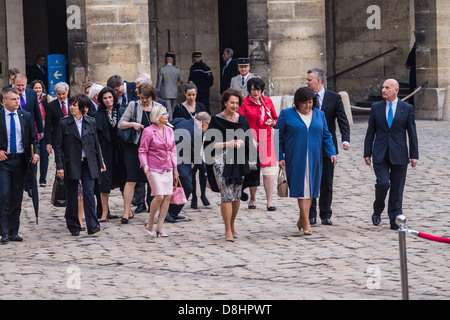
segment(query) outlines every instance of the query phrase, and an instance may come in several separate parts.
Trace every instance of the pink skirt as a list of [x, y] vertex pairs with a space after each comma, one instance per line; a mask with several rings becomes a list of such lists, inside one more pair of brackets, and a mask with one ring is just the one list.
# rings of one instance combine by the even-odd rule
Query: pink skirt
[[150, 171], [147, 177], [151, 188], [151, 196], [162, 195], [173, 195], [173, 171], [168, 171], [170, 172], [165, 171], [161, 173]]

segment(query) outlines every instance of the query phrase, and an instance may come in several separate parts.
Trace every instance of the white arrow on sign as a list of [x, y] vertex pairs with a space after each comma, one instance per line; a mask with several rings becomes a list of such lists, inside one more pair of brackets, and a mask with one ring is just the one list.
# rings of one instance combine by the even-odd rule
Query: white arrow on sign
[[57, 71], [56, 71], [54, 75], [54, 77], [58, 80], [60, 79], [58, 78], [62, 76], [62, 74]]

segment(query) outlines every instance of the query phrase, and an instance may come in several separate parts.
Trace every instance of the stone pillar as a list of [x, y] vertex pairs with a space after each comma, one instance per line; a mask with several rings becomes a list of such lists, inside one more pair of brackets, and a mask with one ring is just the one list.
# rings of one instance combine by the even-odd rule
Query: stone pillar
[[306, 86], [305, 80], [307, 70], [313, 67], [318, 67], [326, 70], [326, 41], [325, 8], [325, 0], [293, 0], [284, 2], [276, 1], [267, 1], [268, 13], [268, 50], [270, 57], [270, 82], [271, 94], [276, 95], [294, 94], [297, 89], [302, 86]]
[[108, 0], [85, 0], [86, 24], [86, 48], [87, 66], [86, 81], [95, 82], [105, 85], [108, 78], [115, 74], [121, 75], [125, 81], [134, 82], [140, 73], [150, 73], [149, 18], [148, 1], [142, 0], [119, 0], [112, 2]]
[[435, 0], [425, 1], [421, 1], [415, 0], [415, 7], [417, 51], [416, 55], [417, 73], [417, 84], [428, 82], [427, 87], [418, 94], [415, 101], [416, 117], [420, 118], [440, 120], [444, 119], [444, 107], [446, 99], [446, 89], [450, 84], [450, 38], [448, 37], [450, 29], [448, 22], [450, 15], [450, 3], [447, 1], [439, 1]]
[[6, 27], [7, 29], [6, 20], [6, 11], [5, 7], [6, 5], [4, 0], [0, 0], [0, 89], [8, 85], [8, 53], [7, 46]]

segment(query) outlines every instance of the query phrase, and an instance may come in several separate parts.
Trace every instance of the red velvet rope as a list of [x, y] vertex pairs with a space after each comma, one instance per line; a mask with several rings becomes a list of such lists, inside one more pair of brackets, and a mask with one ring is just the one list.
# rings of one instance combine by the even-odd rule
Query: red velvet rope
[[445, 243], [449, 243], [450, 245], [450, 239], [448, 238], [438, 237], [426, 234], [419, 232], [418, 236], [424, 239], [425, 239], [433, 241]]

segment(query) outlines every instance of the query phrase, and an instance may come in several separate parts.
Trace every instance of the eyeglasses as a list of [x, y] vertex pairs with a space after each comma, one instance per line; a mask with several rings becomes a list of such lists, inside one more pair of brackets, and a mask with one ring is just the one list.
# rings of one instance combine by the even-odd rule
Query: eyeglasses
[[161, 115], [165, 116], [168, 116], [170, 114], [166, 112]]

